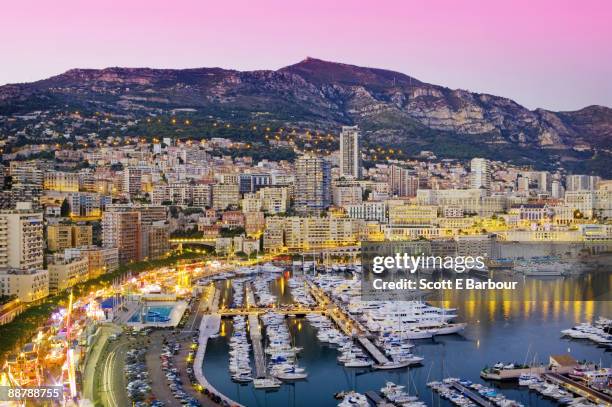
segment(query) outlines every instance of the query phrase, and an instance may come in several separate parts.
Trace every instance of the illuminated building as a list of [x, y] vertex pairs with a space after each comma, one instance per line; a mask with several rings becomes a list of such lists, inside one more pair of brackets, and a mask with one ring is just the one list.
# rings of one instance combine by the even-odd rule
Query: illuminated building
[[299, 213], [319, 213], [325, 210], [330, 206], [331, 200], [331, 167], [329, 162], [325, 158], [309, 155], [300, 156], [296, 161], [295, 207]]
[[0, 211], [0, 267], [8, 267], [24, 269], [39, 269], [43, 267], [43, 217], [41, 212], [35, 212], [31, 210], [31, 204], [18, 204], [17, 210]]
[[67, 248], [83, 246], [87, 246], [92, 244], [92, 225], [87, 225], [56, 224], [47, 226], [47, 248], [52, 251], [63, 250]]
[[412, 175], [410, 170], [395, 165], [391, 165], [388, 170], [388, 191], [391, 195], [401, 197], [412, 197], [416, 196], [419, 184], [418, 177]]
[[340, 172], [341, 176], [356, 179], [360, 179], [362, 174], [361, 159], [360, 135], [358, 126], [343, 126], [340, 135]]
[[79, 173], [72, 173], [56, 171], [45, 172], [44, 177], [43, 188], [46, 190], [51, 190], [63, 192], [79, 192]]
[[233, 205], [239, 206], [240, 202], [239, 184], [213, 184], [212, 187], [212, 208], [219, 210], [225, 210], [228, 206]]
[[141, 259], [141, 213], [138, 211], [107, 211], [103, 213], [102, 224], [102, 234], [103, 246], [107, 248], [114, 247], [118, 249], [119, 259], [119, 263], [122, 264], [132, 261], [137, 261]]
[[0, 291], [3, 296], [16, 296], [22, 302], [32, 302], [46, 297], [49, 293], [49, 274], [48, 270], [36, 269], [10, 268], [0, 268]]
[[87, 257], [77, 258], [66, 258], [63, 256], [59, 256], [55, 255], [53, 262], [48, 265], [49, 281], [49, 292], [53, 294], [60, 292], [81, 282], [86, 281], [89, 277], [89, 263]]
[[491, 174], [489, 162], [483, 158], [473, 158], [470, 163], [470, 185], [472, 189], [481, 189], [490, 190], [491, 184]]

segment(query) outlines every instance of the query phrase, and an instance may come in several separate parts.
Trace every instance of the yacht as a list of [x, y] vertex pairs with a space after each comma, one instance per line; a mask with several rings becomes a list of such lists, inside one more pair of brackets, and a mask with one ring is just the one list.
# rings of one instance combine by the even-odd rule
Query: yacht
[[259, 389], [276, 389], [280, 387], [281, 383], [281, 381], [275, 378], [271, 377], [267, 378], [261, 378], [255, 379], [253, 380], [253, 384], [254, 388]]

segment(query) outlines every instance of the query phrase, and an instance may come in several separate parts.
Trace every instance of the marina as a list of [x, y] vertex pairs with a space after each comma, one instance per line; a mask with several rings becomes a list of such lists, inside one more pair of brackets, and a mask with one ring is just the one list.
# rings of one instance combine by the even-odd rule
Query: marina
[[[559, 302], [548, 305], [517, 301], [492, 301], [488, 298], [470, 302], [459, 297], [447, 304], [457, 304], [456, 311], [449, 308], [441, 313], [434, 308], [417, 307], [412, 319], [400, 316], [400, 323], [390, 323], [377, 331], [369, 331], [365, 315], [376, 315], [376, 310], [358, 309], [353, 305], [343, 305], [339, 297], [332, 298], [334, 289], [339, 293], [347, 287], [329, 283], [318, 286], [320, 293], [327, 295], [327, 305], [310, 290], [303, 291], [313, 280], [306, 275], [266, 277], [268, 291], [262, 290], [262, 299], [269, 305], [262, 307], [258, 299], [246, 289], [245, 304], [255, 304], [257, 311], [247, 319], [254, 322], [271, 312], [270, 322], [277, 330], [284, 325], [289, 336], [285, 351], [290, 353], [301, 347], [290, 363], [308, 376], [303, 379], [284, 382], [275, 380], [269, 373], [265, 377], [255, 374], [256, 383], [234, 383], [214, 366], [222, 362], [227, 351], [226, 338], [232, 335], [232, 321], [225, 318], [221, 321], [220, 337], [210, 339], [206, 357], [209, 380], [214, 387], [243, 405], [292, 406], [306, 406], [299, 397], [306, 394], [319, 405], [338, 405], [331, 395], [353, 390], [367, 399], [366, 394], [372, 392], [390, 403], [377, 389], [382, 389], [388, 381], [411, 388], [410, 394], [431, 406], [451, 404], [427, 387], [428, 382], [450, 376], [467, 377], [478, 385], [503, 389], [505, 398], [527, 406], [556, 406], [557, 401], [519, 384], [487, 382], [477, 383], [480, 370], [503, 349], [504, 359], [514, 355], [515, 360], [525, 359], [525, 343], [531, 344], [531, 353], [541, 355], [537, 359], [543, 364], [548, 354], [568, 352], [568, 342], [562, 338], [543, 345], [537, 338], [549, 332], [559, 332], [574, 321], [593, 320], [607, 311], [606, 303], [575, 303]], [[417, 354], [423, 358], [419, 364], [391, 370], [373, 368], [379, 363], [374, 355], [391, 359], [388, 352]], [[570, 344], [571, 353], [609, 366], [612, 360], [605, 348], [595, 347], [581, 341]], [[444, 335], [423, 333], [434, 320], [450, 321], [458, 320], [465, 324], [458, 332]], [[221, 283], [221, 303], [231, 304], [232, 288]], [[351, 323], [355, 342], [345, 342], [346, 332], [340, 327], [348, 325], [347, 316]], [[293, 310], [301, 307], [319, 307], [321, 311], [297, 315]], [[522, 345], [513, 339], [520, 326]], [[303, 294], [309, 294], [316, 303], [306, 304]], [[426, 338], [407, 340], [404, 336], [415, 336], [419, 333]], [[533, 284], [560, 284], [536, 279]], [[262, 335], [263, 352], [266, 353], [266, 337]], [[537, 327], [537, 331], [524, 330], [526, 326]], [[470, 353], [470, 360], [463, 360], [462, 355]], [[322, 281], [333, 280], [330, 276], [322, 276]], [[464, 398], [476, 405], [473, 399], [464, 394]], [[254, 356], [254, 373], [259, 364]], [[368, 330], [368, 335], [359, 335], [362, 329]], [[326, 335], [320, 336], [321, 326]], [[362, 399], [351, 395], [355, 401]], [[332, 334], [334, 328], [339, 334]]]

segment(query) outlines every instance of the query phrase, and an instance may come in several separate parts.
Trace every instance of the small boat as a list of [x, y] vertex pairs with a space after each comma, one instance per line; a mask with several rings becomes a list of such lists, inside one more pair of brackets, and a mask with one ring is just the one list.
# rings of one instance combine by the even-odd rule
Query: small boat
[[344, 366], [346, 367], [353, 368], [368, 367], [372, 366], [373, 362], [372, 361], [368, 359], [364, 359], [356, 358], [345, 362]]
[[232, 378], [232, 381], [240, 383], [247, 383], [253, 381], [252, 375], [251, 377], [250, 374], [238, 374], [236, 375], [232, 375], [231, 380]]
[[253, 380], [253, 384], [254, 388], [259, 389], [275, 389], [280, 387], [281, 383], [281, 381], [276, 379], [272, 377], [268, 378], [261, 378], [255, 379]]
[[374, 364], [373, 367], [374, 369], [383, 370], [390, 370], [404, 368], [409, 366], [414, 363], [410, 361], [401, 361], [399, 362], [392, 361], [381, 364]]
[[278, 379], [285, 381], [289, 381], [300, 380], [306, 379], [308, 375], [307, 373], [289, 372], [279, 372], [277, 373], [272, 373], [272, 375]]

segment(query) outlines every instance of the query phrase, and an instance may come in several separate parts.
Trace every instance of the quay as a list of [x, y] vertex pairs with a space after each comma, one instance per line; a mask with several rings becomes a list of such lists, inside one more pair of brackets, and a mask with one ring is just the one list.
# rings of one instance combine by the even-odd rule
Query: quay
[[482, 407], [495, 407], [495, 405], [470, 389], [464, 386], [458, 382], [453, 382], [451, 386], [462, 394], [467, 397], [471, 400], [476, 404]]
[[369, 339], [363, 336], [358, 336], [357, 339], [359, 343], [363, 346], [377, 363], [381, 365], [389, 363], [390, 361]]
[[266, 378], [265, 358], [265, 354], [263, 348], [262, 337], [259, 322], [258, 316], [255, 314], [249, 314], [248, 318], [249, 326], [249, 331], [253, 349], [255, 364], [256, 378]]
[[343, 332], [346, 335], [352, 338], [355, 338], [379, 365], [387, 364], [391, 362], [387, 356], [370, 340], [371, 335], [369, 331], [349, 315], [339, 306], [322, 290], [310, 282], [307, 282], [313, 296], [319, 303], [321, 307], [328, 306], [327, 311], [325, 314], [329, 316]]
[[215, 394], [219, 395], [224, 402], [231, 406], [242, 407], [242, 405], [229, 398], [214, 388], [207, 380], [204, 374], [204, 357], [206, 350], [208, 339], [219, 332], [221, 317], [216, 312], [220, 296], [220, 290], [215, 288], [213, 295], [209, 296], [207, 303], [205, 306], [211, 314], [207, 314], [203, 315], [201, 321], [199, 329], [198, 348], [194, 360], [194, 372], [197, 382], [204, 388]]
[[[256, 378], [265, 378], [267, 375], [265, 364], [265, 355], [263, 347], [263, 340], [259, 323], [258, 313], [248, 313], [249, 332], [253, 348], [253, 350], [255, 365]], [[256, 307], [256, 303], [254, 295], [253, 285], [250, 283], [245, 286], [246, 294], [246, 301], [247, 311], [249, 311], [251, 307]]]
[[547, 380], [563, 387], [567, 390], [578, 395], [582, 396], [599, 405], [603, 405], [612, 406], [612, 396], [606, 394], [591, 388], [577, 381], [557, 373], [547, 373], [542, 376]]
[[536, 374], [541, 375], [547, 372], [548, 370], [546, 366], [540, 366], [538, 367], [533, 367], [521, 369], [483, 369], [480, 373], [480, 377], [486, 380], [496, 380], [500, 381], [509, 380], [516, 380], [523, 374]]

